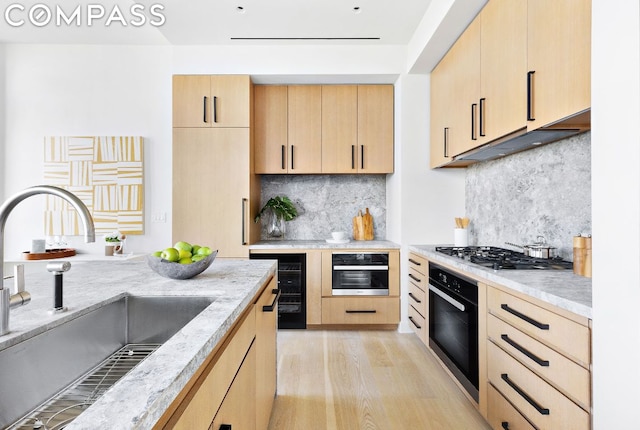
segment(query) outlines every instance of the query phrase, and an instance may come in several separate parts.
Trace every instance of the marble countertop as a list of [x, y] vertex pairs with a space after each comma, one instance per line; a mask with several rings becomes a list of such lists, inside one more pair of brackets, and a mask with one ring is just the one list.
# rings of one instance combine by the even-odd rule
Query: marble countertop
[[558, 307], [588, 318], [592, 319], [592, 279], [576, 275], [570, 270], [495, 270], [474, 264], [462, 259], [445, 255], [435, 251], [435, 245], [411, 245], [408, 249], [435, 262], [441, 262], [465, 272], [474, 278], [481, 279], [495, 283], [536, 298]]
[[150, 269], [144, 259], [124, 260], [115, 265], [109, 262], [73, 262], [71, 270], [64, 274], [64, 305], [70, 309], [65, 313], [50, 316], [47, 312], [53, 305], [53, 276], [43, 268], [42, 273], [30, 273], [26, 275], [25, 284], [32, 297], [30, 304], [12, 310], [10, 316], [10, 333], [0, 338], [0, 350], [82, 315], [126, 295], [153, 296], [184, 296], [215, 297], [214, 302], [116, 384], [65, 429], [71, 430], [103, 428], [134, 429], [150, 429], [160, 417], [233, 324], [251, 302], [261, 287], [275, 273], [276, 264], [269, 260], [233, 260], [217, 259], [205, 272], [190, 280], [177, 281], [161, 277]]
[[384, 240], [359, 241], [351, 240], [346, 243], [329, 243], [324, 240], [263, 240], [249, 246], [251, 250], [266, 249], [400, 249], [400, 245], [390, 241]]

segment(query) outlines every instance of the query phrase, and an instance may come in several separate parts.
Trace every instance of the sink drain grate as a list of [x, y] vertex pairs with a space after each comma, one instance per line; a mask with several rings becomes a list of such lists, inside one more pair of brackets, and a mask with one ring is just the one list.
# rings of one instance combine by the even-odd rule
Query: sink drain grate
[[127, 344], [106, 359], [101, 363], [50, 400], [38, 407], [28, 414], [10, 429], [23, 429], [58, 430], [62, 429], [92, 404], [120, 379], [160, 346], [159, 344]]

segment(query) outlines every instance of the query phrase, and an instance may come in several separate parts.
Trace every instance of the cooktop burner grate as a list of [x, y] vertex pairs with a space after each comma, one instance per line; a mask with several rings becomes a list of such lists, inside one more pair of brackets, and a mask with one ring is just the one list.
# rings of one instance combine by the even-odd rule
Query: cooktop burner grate
[[502, 269], [515, 270], [564, 270], [573, 268], [573, 263], [559, 258], [544, 259], [532, 257], [516, 251], [497, 247], [485, 246], [451, 247], [447, 247], [437, 246], [436, 251], [450, 256], [457, 257], [481, 266], [498, 270]]

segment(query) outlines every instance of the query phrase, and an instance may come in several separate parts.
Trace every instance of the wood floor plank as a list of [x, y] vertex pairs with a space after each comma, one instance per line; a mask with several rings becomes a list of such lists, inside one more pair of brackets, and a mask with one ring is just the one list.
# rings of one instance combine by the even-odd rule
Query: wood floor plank
[[402, 334], [391, 331], [332, 331], [310, 330], [279, 330], [278, 335], [278, 392], [271, 418], [269, 430], [367, 430], [400, 429], [451, 430], [490, 430], [489, 426], [441, 366], [414, 334]]

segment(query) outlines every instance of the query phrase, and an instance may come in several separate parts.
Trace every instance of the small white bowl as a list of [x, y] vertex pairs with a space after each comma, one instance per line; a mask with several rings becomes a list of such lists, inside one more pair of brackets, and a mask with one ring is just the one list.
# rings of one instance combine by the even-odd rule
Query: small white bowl
[[333, 239], [336, 240], [343, 240], [347, 239], [347, 233], [345, 232], [332, 232], [331, 234]]

